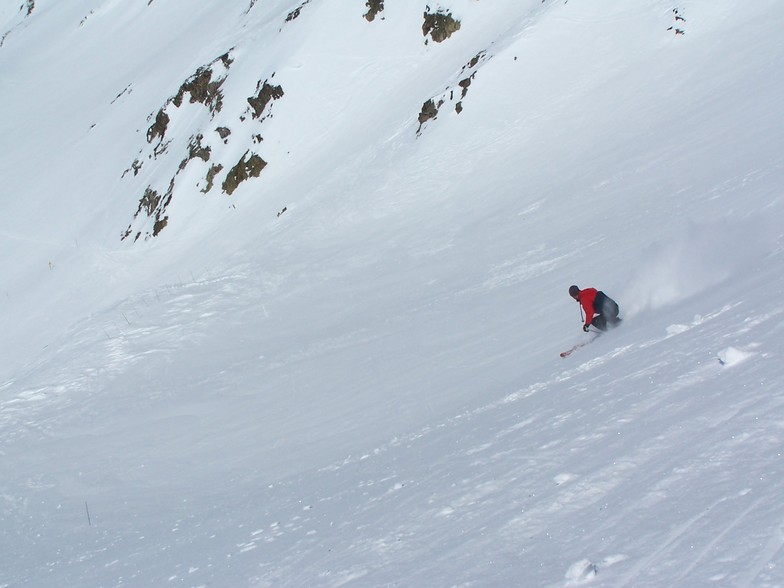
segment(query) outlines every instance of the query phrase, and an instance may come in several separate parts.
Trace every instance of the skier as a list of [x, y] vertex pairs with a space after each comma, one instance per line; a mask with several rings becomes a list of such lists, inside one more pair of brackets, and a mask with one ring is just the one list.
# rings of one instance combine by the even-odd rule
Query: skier
[[619, 308], [617, 303], [601, 291], [598, 291], [594, 288], [581, 289], [575, 285], [569, 287], [569, 295], [574, 299], [579, 302], [585, 313], [585, 321], [583, 327], [584, 332], [588, 332], [591, 325], [601, 331], [605, 331], [618, 325], [622, 320], [618, 318]]

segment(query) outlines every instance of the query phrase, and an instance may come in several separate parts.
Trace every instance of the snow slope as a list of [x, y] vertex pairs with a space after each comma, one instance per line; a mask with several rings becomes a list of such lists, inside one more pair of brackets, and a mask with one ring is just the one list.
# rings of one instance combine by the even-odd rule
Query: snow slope
[[[784, 289], [782, 228], [784, 8], [775, 0], [610, 3], [513, 0], [389, 3], [369, 21], [370, 3], [323, 0], [244, 2], [30, 0], [0, 9], [0, 48], [3, 301], [0, 378], [0, 586], [784, 586], [784, 509], [780, 500], [784, 430]], [[561, 359], [557, 353], [587, 339], [566, 288], [572, 283], [604, 289], [620, 303], [625, 325]], [[228, 195], [223, 187], [232, 167], [255, 153], [267, 166]], [[461, 22], [443, 43], [422, 34], [426, 16], [439, 12]], [[221, 92], [199, 102], [194, 81], [207, 67]], [[429, 100], [438, 116], [421, 122]], [[208, 173], [221, 163], [209, 190]]]

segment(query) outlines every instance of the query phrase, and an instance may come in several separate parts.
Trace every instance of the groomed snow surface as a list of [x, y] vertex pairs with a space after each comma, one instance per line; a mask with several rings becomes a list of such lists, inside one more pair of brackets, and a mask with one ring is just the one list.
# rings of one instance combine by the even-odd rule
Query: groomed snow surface
[[[529, 0], [390, 2], [369, 22], [362, 1], [21, 0], [0, 8], [0, 179], [0, 296], [0, 587], [218, 586], [367, 587], [784, 587], [784, 82], [784, 4], [777, 0], [704, 0], [616, 2]], [[624, 324], [561, 359], [558, 353], [590, 339], [567, 289], [572, 284], [602, 289], [620, 303]], [[170, 101], [190, 76], [212, 62], [223, 80], [221, 109]], [[229, 195], [220, 190], [225, 173], [248, 151], [262, 156], [268, 166]], [[172, 186], [166, 227], [152, 238], [154, 219], [136, 211], [147, 187], [163, 193]], [[423, 15], [438, 11], [460, 20], [461, 27], [440, 44], [422, 34]], [[283, 90], [258, 119], [250, 116], [249, 101], [266, 82]], [[148, 130], [162, 108], [171, 116], [164, 140], [148, 142]], [[199, 133], [211, 159], [184, 158]], [[428, 99], [441, 104], [437, 116], [420, 125], [419, 114]], [[205, 173], [217, 161], [225, 167], [207, 192]]]

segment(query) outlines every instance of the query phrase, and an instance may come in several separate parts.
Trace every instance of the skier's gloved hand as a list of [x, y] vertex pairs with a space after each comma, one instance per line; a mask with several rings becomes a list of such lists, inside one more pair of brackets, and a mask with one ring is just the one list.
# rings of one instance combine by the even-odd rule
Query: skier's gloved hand
[[591, 326], [587, 324], [583, 326], [583, 331], [585, 332], [589, 332], [589, 327]]

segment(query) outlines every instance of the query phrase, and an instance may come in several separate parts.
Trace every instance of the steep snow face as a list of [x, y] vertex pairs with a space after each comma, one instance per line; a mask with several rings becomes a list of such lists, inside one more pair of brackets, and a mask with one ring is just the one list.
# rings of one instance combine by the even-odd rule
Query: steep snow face
[[[616, 4], [544, 0], [447, 0], [442, 2], [208, 1], [31, 0], [0, 8], [2, 227], [3, 300], [0, 378], [0, 586], [97, 585], [340, 586], [437, 585], [778, 586], [782, 567], [781, 463], [784, 302], [782, 219], [784, 64], [784, 8], [776, 0]], [[571, 283], [603, 289], [621, 304], [624, 327], [593, 340], [580, 332], [580, 310], [565, 293]], [[585, 341], [567, 360], [557, 353]]]
[[[392, 143], [407, 151], [414, 138], [415, 120], [424, 102], [442, 91], [443, 81], [456, 86], [472, 58], [492, 45], [499, 33], [488, 27], [491, 17], [505, 23], [516, 14], [528, 15], [534, 3], [515, 6], [509, 2], [481, 12], [470, 2], [461, 7], [478, 20], [476, 26], [463, 28], [460, 45], [437, 44], [422, 34], [423, 7], [385, 8], [372, 23], [362, 17], [361, 7], [282, 3], [249, 4], [228, 9], [218, 3], [204, 3], [195, 11], [189, 3], [38, 3], [29, 18], [19, 13], [3, 47], [9, 86], [27, 90], [9, 94], [5, 134], [15, 145], [5, 163], [8, 192], [27, 194], [7, 204], [26, 231], [8, 232], [19, 247], [8, 256], [21, 262], [13, 266], [11, 280], [24, 292], [53, 266], [62, 267], [65, 255], [84, 258], [78, 247], [115, 251], [122, 237], [127, 245], [163, 233], [180, 245], [206, 239], [211, 229], [257, 239], [284, 209], [313, 197], [334, 202], [339, 196], [321, 196], [331, 181], [345, 203], [346, 181], [377, 173], [362, 169], [389, 139], [402, 132], [408, 140]], [[87, 285], [80, 294], [84, 313], [106, 294], [92, 282], [94, 271], [109, 271], [114, 259], [101, 255], [81, 265], [87, 275], [70, 270], [70, 282]], [[232, 222], [239, 215], [254, 227], [233, 230]], [[240, 182], [229, 178], [263, 172], [263, 177]], [[19, 313], [30, 317], [43, 300]], [[47, 135], [26, 132], [32, 122]], [[172, 252], [168, 263], [178, 263], [179, 254]], [[246, 247], [243, 238], [230, 247]], [[246, 171], [243, 162], [257, 162]], [[125, 254], [119, 264], [128, 269]], [[52, 325], [55, 333], [65, 325]]]

